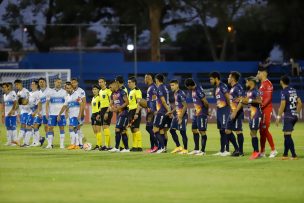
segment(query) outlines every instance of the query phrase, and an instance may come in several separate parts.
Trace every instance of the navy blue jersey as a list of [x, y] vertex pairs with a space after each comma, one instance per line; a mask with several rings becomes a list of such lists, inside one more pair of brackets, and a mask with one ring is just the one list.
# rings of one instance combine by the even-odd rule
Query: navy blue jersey
[[[261, 114], [261, 111], [260, 104], [256, 103], [252, 103], [248, 105], [248, 106], [250, 110], [250, 119], [258, 118]], [[248, 98], [254, 100], [258, 98], [259, 96], [260, 98], [260, 93], [258, 89], [257, 88], [253, 88], [255, 89], [249, 90], [246, 92]]]
[[228, 91], [228, 89], [227, 85], [221, 82], [220, 82], [219, 86], [216, 87], [215, 91], [215, 95], [217, 106], [218, 108], [222, 108], [228, 105], [227, 104], [227, 103], [225, 95]]
[[200, 86], [196, 86], [192, 91], [191, 93], [195, 109], [195, 112], [196, 116], [203, 115], [208, 115], [207, 108], [205, 108], [204, 103], [203, 105], [202, 99], [205, 98], [205, 93], [203, 92], [203, 88]]
[[297, 112], [297, 101], [298, 97], [296, 89], [295, 89], [291, 87], [287, 87], [281, 91], [281, 100], [285, 100], [286, 102], [285, 108], [284, 111], [284, 117], [292, 117], [296, 116]]
[[167, 87], [165, 86], [167, 85], [162, 84], [158, 87], [157, 92], [157, 112], [160, 113], [167, 113], [167, 111], [163, 104], [162, 105], [161, 97], [165, 97], [164, 98], [168, 106], [170, 105], [169, 102], [169, 91]]
[[147, 107], [151, 109], [152, 112], [155, 112], [157, 110], [156, 107], [157, 90], [157, 85], [156, 87], [155, 83], [153, 83], [148, 87], [147, 94]]
[[183, 102], [186, 102], [186, 95], [184, 91], [180, 90], [179, 90], [175, 92], [174, 92], [175, 108], [177, 115], [177, 116], [181, 116], [181, 117], [184, 115], [181, 115], [183, 110]]
[[[230, 93], [230, 107], [232, 111], [236, 110], [239, 102], [238, 98], [244, 96], [244, 91], [242, 86], [238, 83], [236, 83], [230, 90], [229, 95]], [[242, 111], [242, 110], [243, 109], [239, 110]]]
[[[127, 96], [127, 93], [122, 89], [118, 89], [117, 91], [112, 93], [111, 97], [111, 101], [112, 99], [115, 107], [119, 107], [123, 105], [125, 102], [123, 98], [125, 97], [123, 96]], [[127, 107], [126, 107], [120, 112], [118, 113], [122, 113], [120, 114], [125, 115], [127, 114]]]

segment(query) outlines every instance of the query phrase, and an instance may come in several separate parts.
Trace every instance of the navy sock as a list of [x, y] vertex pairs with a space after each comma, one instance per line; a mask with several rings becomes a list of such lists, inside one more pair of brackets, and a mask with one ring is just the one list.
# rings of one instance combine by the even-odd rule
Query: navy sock
[[201, 140], [202, 146], [201, 151], [204, 152], [205, 152], [206, 145], [207, 139], [207, 135], [202, 135]]
[[243, 133], [239, 133], [241, 134], [237, 134], [237, 137], [239, 148], [240, 153], [243, 153], [243, 148], [244, 138]]
[[155, 134], [158, 140], [159, 146], [159, 148], [164, 148], [164, 139], [162, 138], [162, 134], [161, 136], [159, 132], [156, 132]]
[[[285, 135], [285, 136], [287, 143], [287, 148], [288, 146], [287, 153], [288, 156], [288, 150], [290, 149], [292, 156], [292, 157], [296, 157], [297, 156], [295, 152], [294, 143], [292, 138], [291, 135]], [[285, 154], [285, 149], [284, 152]]]
[[153, 132], [153, 126], [146, 126], [146, 130], [149, 134], [150, 135], [150, 139], [151, 149], [155, 146], [156, 146], [154, 133]]
[[163, 139], [164, 143], [164, 147], [167, 148], [168, 139], [167, 138], [165, 135], [166, 134], [160, 134]]
[[179, 141], [178, 136], [175, 129], [170, 129], [170, 132], [172, 136], [172, 138], [176, 145], [176, 147], [179, 147], [180, 146], [180, 142]]
[[238, 145], [236, 141], [236, 139], [232, 131], [230, 134], [227, 134], [229, 140], [232, 144], [234, 147], [235, 151], [239, 151], [239, 149]]
[[225, 130], [220, 130], [220, 137], [221, 135], [220, 139], [221, 147], [220, 151], [223, 152], [225, 151], [225, 147], [227, 142], [227, 136], [224, 131]]
[[188, 143], [188, 139], [186, 133], [186, 131], [182, 130], [180, 132], [182, 136], [184, 148], [184, 149], [188, 150], [187, 149], [188, 144], [187, 146]]
[[129, 149], [128, 144], [128, 136], [125, 134], [123, 134], [122, 137], [122, 139], [125, 149]]
[[199, 133], [194, 133], [193, 136], [193, 138], [195, 146], [194, 150], [199, 150]]
[[116, 132], [115, 135], [115, 148], [119, 149], [120, 142], [121, 138], [121, 132]]
[[252, 137], [252, 144], [254, 151], [255, 152], [259, 152], [258, 138], [259, 137]]
[[283, 156], [288, 156], [289, 147], [287, 137], [288, 136], [284, 135], [284, 151]]

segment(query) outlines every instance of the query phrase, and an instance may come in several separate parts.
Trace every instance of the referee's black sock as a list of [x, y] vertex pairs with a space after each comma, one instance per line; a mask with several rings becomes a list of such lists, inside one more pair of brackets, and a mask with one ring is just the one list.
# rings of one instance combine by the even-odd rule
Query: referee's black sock
[[179, 141], [178, 136], [175, 129], [170, 129], [170, 133], [172, 136], [172, 138], [176, 145], [176, 147], [179, 147], [180, 146], [180, 142]]

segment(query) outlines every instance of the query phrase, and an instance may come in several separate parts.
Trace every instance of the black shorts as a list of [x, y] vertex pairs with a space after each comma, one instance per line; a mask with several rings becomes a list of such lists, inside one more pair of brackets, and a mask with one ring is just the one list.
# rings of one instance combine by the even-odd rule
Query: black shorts
[[109, 111], [108, 113], [108, 117], [105, 121], [104, 118], [104, 116], [107, 111], [108, 107], [104, 107], [106, 108], [102, 108], [100, 112], [101, 120], [101, 125], [110, 125], [111, 123], [112, 118], [113, 114], [113, 112]]
[[146, 126], [152, 126], [153, 128], [154, 116], [154, 112], [149, 112], [148, 114], [147, 112], [146, 119]]
[[[136, 109], [131, 109], [133, 110], [129, 110], [128, 114], [128, 118], [131, 129], [135, 128], [139, 128], [141, 120], [141, 112], [138, 113], [138, 117], [137, 119], [133, 121], [133, 119], [136, 113]], [[133, 123], [130, 122], [134, 121], [133, 122]]]
[[93, 113], [91, 116], [91, 125], [96, 125], [101, 126], [101, 120], [99, 119], [98, 121], [96, 118], [99, 113], [98, 111], [97, 113]]

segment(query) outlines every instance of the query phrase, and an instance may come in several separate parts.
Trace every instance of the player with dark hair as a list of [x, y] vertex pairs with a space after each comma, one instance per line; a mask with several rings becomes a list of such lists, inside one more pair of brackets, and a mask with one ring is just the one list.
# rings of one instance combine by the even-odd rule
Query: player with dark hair
[[282, 76], [280, 80], [280, 84], [283, 90], [281, 92], [281, 101], [280, 106], [278, 111], [278, 115], [276, 119], [276, 123], [277, 127], [283, 114], [284, 113], [283, 123], [284, 141], [284, 153], [282, 159], [284, 160], [288, 159], [288, 153], [290, 149], [292, 157], [291, 159], [297, 159], [297, 155], [296, 154], [293, 140], [291, 135], [295, 125], [298, 120], [299, 114], [301, 112], [302, 106], [302, 102], [295, 89], [294, 88], [289, 86], [290, 80], [286, 75]]
[[227, 124], [228, 118], [230, 111], [230, 98], [228, 89], [227, 85], [222, 82], [221, 81], [221, 77], [219, 72], [213, 72], [209, 74], [210, 80], [210, 84], [214, 86], [215, 88], [215, 94], [217, 109], [217, 126], [219, 130], [220, 134], [220, 141], [221, 147], [219, 152], [213, 155], [222, 156], [229, 156], [230, 154], [226, 147], [228, 143], [227, 138], [225, 131]]
[[[116, 112], [116, 119], [115, 135], [116, 133], [115, 140], [115, 147], [112, 149], [108, 151], [111, 152], [130, 152], [128, 145], [128, 136], [122, 133], [126, 131], [127, 124], [128, 122], [128, 112], [127, 107], [128, 109], [129, 101], [126, 92], [117, 85], [119, 84], [115, 81], [110, 82], [110, 90], [112, 91], [110, 107], [112, 112]], [[120, 151], [119, 148], [120, 142], [122, 138], [122, 140], [125, 148]]]
[[[170, 83], [171, 90], [174, 92], [174, 100], [175, 106], [173, 111], [167, 113], [169, 114], [173, 114], [173, 117], [170, 128], [170, 132], [174, 141], [176, 145], [176, 147], [171, 153], [187, 154], [188, 152], [188, 139], [186, 133], [186, 129], [188, 116], [187, 111], [186, 94], [181, 90], [179, 88], [179, 84], [178, 80], [171, 80]], [[179, 130], [182, 137], [184, 147], [181, 147], [179, 141], [178, 136], [175, 130]]]
[[[238, 155], [244, 156], [243, 152], [243, 148], [244, 138], [242, 130], [242, 124], [244, 117], [244, 113], [242, 105], [238, 106], [240, 99], [244, 96], [244, 92], [243, 88], [239, 83], [240, 76], [241, 76], [239, 72], [233, 71], [229, 74], [228, 80], [228, 84], [232, 87], [231, 88], [229, 92], [230, 98], [230, 115], [229, 115], [227, 124], [225, 132], [228, 140], [230, 142], [233, 144], [235, 150], [232, 154], [232, 156], [240, 156]], [[236, 141], [235, 136], [232, 131], [236, 132], [237, 136], [238, 144]]]
[[[192, 119], [192, 126], [193, 138], [195, 146], [193, 151], [189, 152], [190, 155], [205, 155], [206, 153], [205, 151], [207, 139], [206, 130], [207, 132], [208, 115], [209, 105], [202, 87], [197, 85], [193, 79], [189, 78], [185, 80], [185, 85], [187, 89], [191, 91], [191, 97], [193, 101], [195, 110], [195, 114]], [[199, 150], [199, 146], [200, 134], [201, 136], [201, 150]]]
[[[261, 102], [261, 99], [260, 94], [256, 86], [257, 81], [257, 77], [250, 77], [246, 78], [246, 90], [247, 88], [246, 96], [241, 99], [238, 105], [240, 106], [244, 105], [248, 105], [250, 114], [249, 115], [249, 125], [252, 144], [253, 148], [253, 152], [249, 159], [253, 160], [259, 158], [259, 143], [257, 135], [257, 131], [259, 130], [262, 114], [260, 106]], [[242, 107], [237, 107], [240, 108]]]
[[137, 87], [137, 82], [136, 78], [133, 76], [128, 78], [128, 87], [130, 88], [129, 97], [128, 95], [129, 100], [129, 104], [128, 109], [129, 110], [128, 114], [129, 126], [131, 130], [133, 137], [133, 145], [131, 149], [132, 152], [142, 151], [142, 135], [139, 129], [140, 124], [141, 120], [141, 107], [139, 104], [142, 98], [142, 94], [141, 90]]
[[155, 153], [162, 153], [166, 151], [165, 144], [165, 125], [167, 121], [168, 117], [166, 114], [171, 111], [169, 100], [169, 91], [165, 84], [164, 83], [165, 78], [162, 74], [158, 74], [155, 76], [155, 80], [157, 88], [157, 98], [156, 113], [153, 125], [153, 131], [158, 140], [159, 146], [159, 150]]
[[266, 139], [267, 139], [269, 143], [271, 148], [271, 152], [269, 158], [274, 158], [278, 153], [275, 147], [275, 146], [271, 133], [269, 132], [270, 122], [271, 124], [272, 108], [272, 99], [273, 87], [272, 83], [268, 80], [267, 75], [268, 77], [268, 71], [267, 67], [264, 67], [260, 66], [257, 75], [257, 77], [261, 83], [260, 86], [259, 90], [261, 95], [262, 101], [261, 107], [262, 109], [262, 121], [260, 127], [260, 137], [261, 151], [260, 155], [261, 157], [265, 157], [265, 149]]
[[107, 83], [105, 78], [104, 77], [100, 77], [98, 80], [99, 85], [101, 88], [99, 92], [101, 108], [100, 111], [100, 115], [101, 123], [104, 135], [105, 145], [105, 146], [100, 147], [99, 150], [103, 151], [110, 150], [111, 148], [111, 140], [110, 126], [113, 114], [112, 110], [111, 112], [110, 109], [110, 100], [112, 92], [108, 87], [107, 89]]

